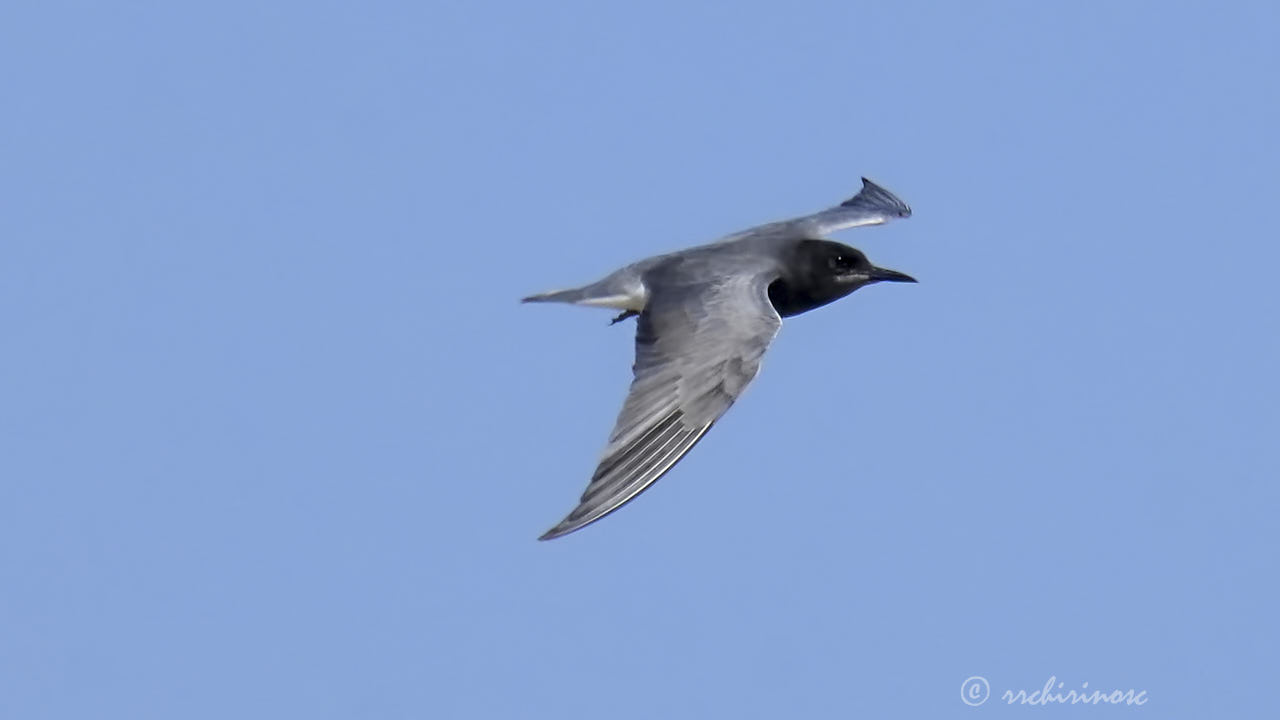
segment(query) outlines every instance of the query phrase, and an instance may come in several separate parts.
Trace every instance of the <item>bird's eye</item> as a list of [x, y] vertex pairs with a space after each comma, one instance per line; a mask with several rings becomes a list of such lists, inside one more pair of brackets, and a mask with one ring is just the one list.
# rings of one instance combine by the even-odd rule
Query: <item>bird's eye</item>
[[843, 270], [849, 268], [850, 264], [849, 260], [843, 255], [835, 255], [830, 259], [829, 264], [830, 268], [834, 270]]

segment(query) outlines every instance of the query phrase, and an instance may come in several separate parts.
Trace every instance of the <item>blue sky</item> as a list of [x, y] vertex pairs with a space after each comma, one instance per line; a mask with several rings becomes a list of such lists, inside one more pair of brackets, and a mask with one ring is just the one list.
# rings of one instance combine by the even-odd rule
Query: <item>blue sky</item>
[[[10, 3], [0, 10], [0, 328], [0, 718], [564, 718], [1080, 716], [1257, 717], [1274, 708], [1280, 456], [1277, 194], [1277, 12], [1275, 4], [893, 3], [137, 3]], [[609, 327], [606, 311], [517, 304], [525, 293], [590, 281], [626, 262], [837, 202], [854, 192], [867, 174], [914, 206], [911, 220], [840, 234], [878, 264], [914, 274], [920, 285], [880, 285], [785, 324], [756, 383], [688, 458], [644, 496], [598, 525], [548, 544], [533, 539], [569, 511], [589, 476], [630, 378], [632, 325]], [[1146, 690], [1143, 708], [1009, 708], [999, 693], [1041, 688], [1052, 675], [1066, 687]], [[977, 709], [960, 702], [962, 681], [985, 676], [993, 697]]]

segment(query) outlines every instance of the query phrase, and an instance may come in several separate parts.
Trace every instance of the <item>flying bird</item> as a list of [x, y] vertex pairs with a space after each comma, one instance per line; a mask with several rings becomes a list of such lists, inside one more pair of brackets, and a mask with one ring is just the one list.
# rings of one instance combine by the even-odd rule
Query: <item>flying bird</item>
[[908, 204], [864, 177], [861, 191], [840, 205], [806, 216], [763, 225], [724, 237], [713, 243], [643, 260], [622, 268], [593, 284], [529, 296], [522, 302], [557, 302], [622, 310], [613, 323], [637, 316], [634, 380], [599, 463], [576, 508], [538, 539], [547, 540], [568, 534], [598, 520], [630, 501], [669, 471], [710, 429], [756, 376], [762, 356], [779, 329], [782, 319], [831, 303], [864, 286], [879, 282], [917, 282], [907, 274], [873, 266], [861, 251], [824, 238], [842, 229], [881, 224], [912, 215]]

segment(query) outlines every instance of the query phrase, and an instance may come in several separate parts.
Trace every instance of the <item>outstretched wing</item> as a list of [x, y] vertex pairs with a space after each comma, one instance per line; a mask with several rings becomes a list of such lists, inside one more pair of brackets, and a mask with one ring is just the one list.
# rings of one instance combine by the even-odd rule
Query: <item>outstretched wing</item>
[[722, 238], [719, 242], [728, 242], [754, 236], [773, 235], [820, 237], [840, 230], [857, 227], [882, 224], [894, 219], [911, 217], [912, 211], [908, 205], [892, 193], [864, 177], [862, 189], [854, 196], [837, 206], [808, 215], [758, 226]]
[[800, 219], [818, 234], [823, 235], [849, 228], [882, 224], [894, 219], [910, 217], [912, 211], [906, 203], [887, 190], [864, 177], [862, 189], [854, 196], [837, 206]]
[[681, 258], [654, 273], [651, 299], [638, 319], [633, 383], [598, 466], [576, 509], [539, 539], [547, 540], [572, 532], [607, 515], [638, 495], [673, 467], [702, 437], [739, 396], [758, 371], [760, 359], [782, 323], [768, 298], [767, 287], [772, 278], [762, 267], [738, 274], [727, 274], [710, 283], [697, 267], [699, 259]]

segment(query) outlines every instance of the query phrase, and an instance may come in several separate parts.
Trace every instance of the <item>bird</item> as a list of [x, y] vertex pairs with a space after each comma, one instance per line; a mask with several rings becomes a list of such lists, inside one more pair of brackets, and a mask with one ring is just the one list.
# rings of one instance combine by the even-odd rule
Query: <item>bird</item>
[[831, 232], [911, 217], [911, 208], [894, 194], [864, 177], [858, 193], [836, 206], [812, 214], [753, 227], [707, 244], [645, 259], [626, 266], [591, 284], [523, 297], [525, 303], [561, 303], [621, 310], [611, 324], [636, 317], [634, 380], [596, 468], [576, 507], [538, 540], [556, 539], [597, 521], [628, 503], [662, 477], [699, 442], [757, 375], [763, 355], [786, 318], [826, 305], [868, 285], [881, 282], [917, 283], [910, 275], [872, 265], [862, 251], [826, 238]]

